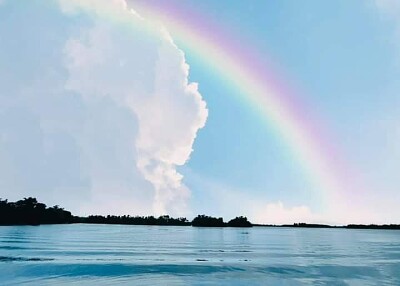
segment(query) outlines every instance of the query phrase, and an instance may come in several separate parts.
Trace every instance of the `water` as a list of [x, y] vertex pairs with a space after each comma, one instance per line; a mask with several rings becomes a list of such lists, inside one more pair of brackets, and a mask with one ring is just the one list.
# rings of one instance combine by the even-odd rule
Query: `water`
[[0, 227], [0, 285], [162, 285], [400, 285], [400, 231], [382, 230], [310, 229], [280, 228], [261, 228], [255, 227], [250, 229], [136, 226], [100, 225], [56, 225], [32, 227], [28, 226], [10, 227]]

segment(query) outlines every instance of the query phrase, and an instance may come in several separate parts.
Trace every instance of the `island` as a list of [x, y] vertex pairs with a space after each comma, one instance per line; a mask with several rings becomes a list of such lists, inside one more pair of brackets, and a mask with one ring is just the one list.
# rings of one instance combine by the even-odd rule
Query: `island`
[[103, 224], [136, 225], [179, 226], [206, 227], [220, 228], [231, 227], [278, 227], [301, 228], [331, 228], [364, 229], [395, 230], [400, 230], [400, 224], [389, 224], [379, 225], [371, 224], [367, 225], [359, 224], [352, 224], [340, 226], [334, 226], [323, 224], [314, 224], [300, 223], [276, 225], [253, 224], [244, 216], [239, 216], [225, 222], [222, 217], [213, 217], [202, 214], [197, 216], [191, 221], [184, 217], [174, 218], [167, 215], [163, 215], [158, 217], [150, 216], [138, 216], [122, 215], [124, 216], [109, 215], [105, 216], [101, 215], [90, 215], [86, 217], [75, 216], [70, 212], [57, 205], [49, 207], [32, 197], [28, 197], [14, 202], [11, 202], [5, 199], [0, 199], [0, 226], [23, 225], [69, 224], [81, 223], [86, 224]]
[[133, 225], [148, 225], [171, 226], [215, 227], [252, 227], [252, 224], [243, 216], [237, 217], [226, 223], [222, 219], [204, 215], [199, 215], [191, 221], [184, 217], [176, 218], [165, 215], [157, 217], [151, 216], [138, 216], [122, 215], [124, 216], [109, 215], [105, 216], [101, 215], [90, 215], [86, 217], [75, 216], [69, 211], [65, 210], [57, 205], [52, 207], [47, 207], [46, 204], [40, 202], [35, 198], [30, 197], [14, 202], [10, 202], [7, 200], [0, 199], [0, 225], [32, 225], [55, 224], [70, 224], [74, 223], [95, 224], [110, 224]]

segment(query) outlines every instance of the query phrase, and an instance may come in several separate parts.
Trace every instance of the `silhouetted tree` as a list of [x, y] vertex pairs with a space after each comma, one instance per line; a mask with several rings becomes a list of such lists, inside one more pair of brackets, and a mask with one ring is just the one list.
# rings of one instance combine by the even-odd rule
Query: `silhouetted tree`
[[125, 216], [114, 216], [110, 215], [106, 216], [92, 215], [86, 218], [79, 218], [77, 222], [83, 223], [106, 224], [115, 224], [138, 225], [170, 225], [181, 226], [190, 225], [189, 221], [185, 218], [173, 218], [166, 215], [156, 218], [153, 216], [149, 216], [143, 217], [137, 216], [133, 217], [124, 215]]
[[226, 226], [224, 222], [222, 217], [218, 218], [213, 217], [204, 215], [199, 215], [193, 219], [191, 224], [195, 227], [222, 227]]
[[73, 222], [73, 218], [71, 213], [60, 208], [56, 207], [51, 208], [47, 208], [45, 204], [38, 202], [36, 198], [28, 197], [30, 198], [25, 198], [16, 202], [9, 202], [6, 200], [0, 200], [0, 225], [28, 225], [51, 224], [69, 223]]
[[252, 227], [252, 225], [248, 220], [247, 218], [243, 216], [239, 216], [231, 220], [227, 223], [227, 226], [232, 227]]
[[349, 224], [351, 225], [347, 225], [346, 228], [351, 229], [383, 229], [400, 230], [400, 225], [396, 224], [377, 225], [372, 224], [368, 225], [363, 225]]

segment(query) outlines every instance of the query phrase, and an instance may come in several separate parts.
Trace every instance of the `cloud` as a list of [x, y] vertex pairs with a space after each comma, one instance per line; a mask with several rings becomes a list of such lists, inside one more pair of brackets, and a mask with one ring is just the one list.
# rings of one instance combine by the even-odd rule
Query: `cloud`
[[[193, 186], [193, 201], [192, 209], [197, 214], [201, 214], [205, 213], [215, 216], [222, 216], [227, 220], [239, 215], [247, 216], [251, 222], [263, 224], [290, 224], [299, 222], [312, 223], [327, 223], [326, 217], [312, 211], [309, 207], [304, 205], [290, 206], [285, 205], [282, 201], [271, 201], [266, 195], [260, 194], [256, 196], [249, 190], [236, 188], [222, 183], [210, 178], [194, 172], [186, 166], [184, 170], [186, 180], [189, 185]], [[338, 221], [332, 220], [330, 223]]]
[[304, 206], [297, 206], [290, 208], [285, 207], [282, 202], [278, 202], [274, 203], [268, 203], [264, 206], [255, 211], [254, 215], [254, 221], [259, 223], [276, 224], [281, 224], [301, 222], [313, 222], [315, 219], [315, 215], [313, 215], [308, 207]]
[[391, 14], [395, 14], [400, 12], [400, 2], [396, 0], [375, 0], [375, 5], [384, 12], [387, 13]]
[[254, 194], [254, 190], [242, 189], [229, 185], [195, 172], [188, 167], [184, 167], [185, 180], [192, 189], [193, 194], [192, 209], [194, 214], [207, 214], [215, 216], [222, 216], [228, 220], [236, 216], [241, 215], [247, 216], [252, 223], [269, 224], [274, 224], [313, 223], [337, 225], [342, 225], [354, 223], [362, 223], [366, 224], [375, 223], [379, 224], [388, 223], [395, 223], [399, 214], [393, 212], [395, 208], [396, 200], [389, 204], [386, 197], [382, 198], [381, 193], [377, 193], [373, 200], [373, 204], [360, 204], [361, 198], [355, 198], [345, 204], [337, 200], [326, 206], [316, 205], [308, 205], [300, 201], [294, 203], [283, 200], [273, 200], [267, 195], [269, 192]]
[[398, 48], [400, 48], [399, 40], [400, 36], [400, 2], [396, 0], [376, 0], [373, 2], [374, 6], [385, 21], [389, 20], [391, 24], [393, 24], [392, 28], [394, 28], [394, 38], [395, 40], [394, 45]]
[[[182, 181], [183, 177], [176, 169], [189, 159], [197, 132], [206, 123], [207, 109], [195, 83], [188, 83], [189, 69], [183, 53], [174, 43], [166, 31], [160, 30], [128, 9], [124, 0], [71, 1], [67, 0], [42, 5], [40, 1], [32, 1], [24, 6], [15, 3], [15, 16], [5, 19], [0, 28], [1, 45], [0, 50], [0, 181], [2, 196], [13, 199], [31, 195], [50, 203], [58, 203], [80, 213], [101, 213], [162, 214], [184, 215], [189, 212], [188, 203], [190, 191]], [[25, 16], [29, 10], [30, 18]]]

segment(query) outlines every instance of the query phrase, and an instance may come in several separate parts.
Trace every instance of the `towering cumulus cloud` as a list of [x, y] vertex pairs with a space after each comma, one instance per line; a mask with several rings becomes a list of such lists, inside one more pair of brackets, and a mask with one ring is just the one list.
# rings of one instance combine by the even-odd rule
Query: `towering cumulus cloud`
[[188, 83], [189, 66], [185, 62], [184, 55], [173, 42], [167, 32], [152, 25], [127, 7], [124, 0], [48, 1], [34, 0], [28, 2], [4, 1], [0, 7], [0, 133], [0, 182], [1, 196], [13, 199], [31, 195], [51, 203], [60, 203], [77, 212], [154, 214], [169, 213], [175, 215], [188, 214], [187, 203], [190, 193], [175, 168], [187, 162], [198, 130], [204, 126], [207, 116], [207, 110], [195, 83]]

